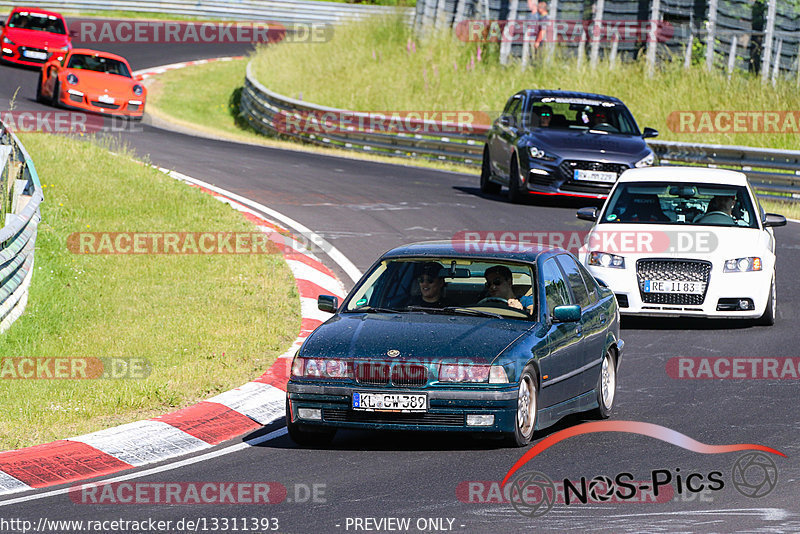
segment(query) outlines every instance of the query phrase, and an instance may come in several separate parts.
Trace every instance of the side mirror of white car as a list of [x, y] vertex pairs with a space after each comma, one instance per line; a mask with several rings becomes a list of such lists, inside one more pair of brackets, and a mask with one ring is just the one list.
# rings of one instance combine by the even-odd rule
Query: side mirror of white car
[[598, 212], [597, 207], [584, 207], [586, 208], [581, 208], [577, 211], [576, 215], [578, 219], [594, 222], [597, 220]]
[[766, 213], [762, 219], [763, 227], [771, 227], [784, 226], [788, 223], [784, 216], [778, 214]]

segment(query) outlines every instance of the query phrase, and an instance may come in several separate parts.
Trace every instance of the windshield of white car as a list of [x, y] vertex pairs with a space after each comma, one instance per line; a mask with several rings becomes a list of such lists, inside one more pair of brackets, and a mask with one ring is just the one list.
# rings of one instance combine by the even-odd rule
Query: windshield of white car
[[[534, 318], [535, 300], [535, 286], [532, 265], [486, 259], [473, 259], [438, 257], [428, 257], [422, 258], [404, 257], [384, 260], [377, 265], [354, 290], [344, 306], [344, 313], [374, 312], [409, 313], [427, 313], [476, 316], [528, 320]], [[490, 272], [491, 286], [487, 284], [486, 270]], [[501, 273], [511, 274], [510, 283]]]
[[618, 184], [599, 219], [599, 223], [608, 224], [630, 223], [647, 224], [739, 227], [758, 228], [756, 213], [748, 189], [744, 186], [686, 182], [632, 182]]
[[627, 108], [620, 103], [582, 99], [554, 98], [547, 98], [530, 102], [525, 114], [526, 124], [533, 128], [541, 128], [579, 130], [600, 134], [612, 134], [641, 135], [638, 126]]

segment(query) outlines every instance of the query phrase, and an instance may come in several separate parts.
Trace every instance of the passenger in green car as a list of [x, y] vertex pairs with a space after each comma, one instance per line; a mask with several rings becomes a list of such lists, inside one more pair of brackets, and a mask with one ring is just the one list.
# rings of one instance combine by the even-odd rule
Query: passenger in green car
[[440, 275], [443, 268], [442, 265], [436, 262], [428, 262], [423, 265], [422, 271], [417, 279], [420, 291], [420, 296], [413, 301], [411, 305], [436, 308], [442, 308], [447, 306], [443, 297], [443, 292], [445, 285], [445, 281]]

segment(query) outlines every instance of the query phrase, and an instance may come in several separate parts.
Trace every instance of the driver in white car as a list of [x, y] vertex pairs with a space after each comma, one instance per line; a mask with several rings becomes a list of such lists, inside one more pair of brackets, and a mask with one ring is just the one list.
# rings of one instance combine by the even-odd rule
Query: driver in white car
[[736, 201], [734, 196], [714, 196], [709, 202], [706, 212], [694, 222], [704, 224], [710, 224], [731, 225], [736, 224], [732, 214]]

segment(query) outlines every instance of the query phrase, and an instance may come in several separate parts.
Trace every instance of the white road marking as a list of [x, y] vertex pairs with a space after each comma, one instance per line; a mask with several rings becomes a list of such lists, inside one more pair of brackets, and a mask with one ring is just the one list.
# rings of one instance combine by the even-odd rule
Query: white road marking
[[69, 438], [69, 441], [81, 442], [91, 446], [115, 458], [134, 466], [139, 466], [164, 460], [170, 458], [187, 454], [211, 447], [208, 443], [164, 422], [148, 420], [134, 422], [76, 437]]
[[33, 488], [9, 474], [2, 471], [0, 471], [0, 495], [8, 493], [15, 493], [28, 490]]
[[[191, 458], [178, 461], [153, 468], [104, 480], [102, 482], [111, 483], [140, 478], [190, 465], [196, 463], [235, 453], [280, 437], [287, 433], [286, 426], [259, 437], [215, 451]], [[7, 500], [0, 501], [0, 507], [60, 495], [67, 494], [72, 486], [41, 493], [29, 495]], [[73, 485], [85, 483], [85, 481], [73, 483]]]
[[216, 402], [244, 415], [261, 424], [268, 424], [285, 415], [286, 392], [268, 384], [256, 382], [250, 382], [238, 388], [223, 393], [207, 400], [209, 402]]
[[357, 282], [361, 276], [360, 270], [342, 253], [320, 235], [298, 222], [264, 205], [242, 196], [178, 172], [159, 167], [161, 171], [170, 176], [208, 189], [231, 198], [245, 205], [260, 211], [268, 216], [281, 222], [302, 235], [327, 254], [333, 261], [337, 263], [353, 282]]
[[340, 281], [298, 260], [286, 259], [285, 261], [291, 270], [295, 278], [299, 280], [307, 280], [329, 291], [333, 295], [343, 297], [346, 293]]

